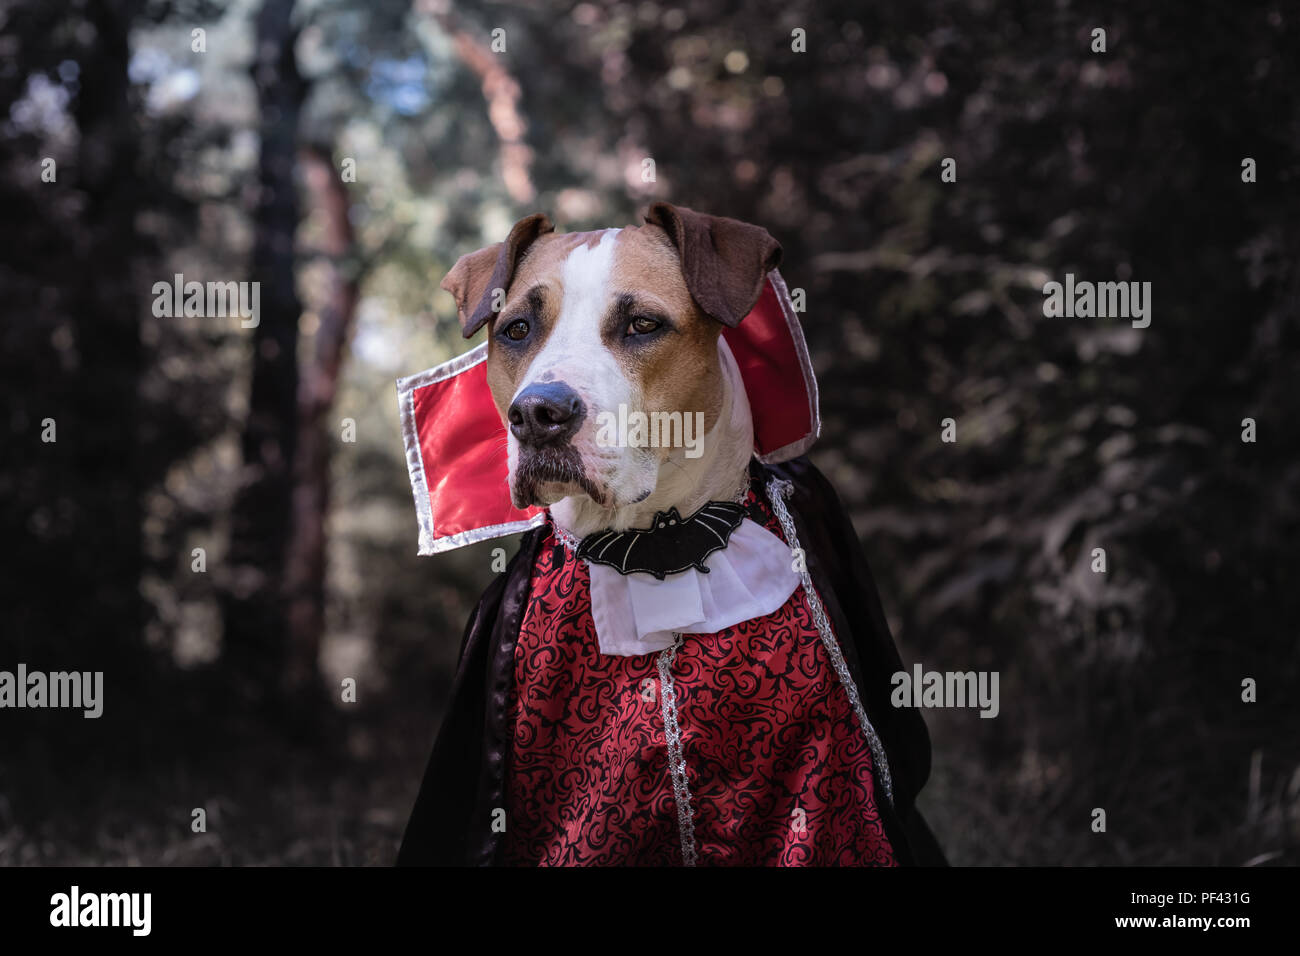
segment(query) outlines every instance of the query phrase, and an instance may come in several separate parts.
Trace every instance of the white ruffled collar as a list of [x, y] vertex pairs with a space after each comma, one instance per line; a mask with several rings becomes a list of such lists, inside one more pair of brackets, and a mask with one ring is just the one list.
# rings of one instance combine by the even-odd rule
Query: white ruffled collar
[[[677, 633], [711, 634], [751, 619], [773, 613], [786, 602], [800, 582], [789, 547], [779, 537], [747, 517], [731, 534], [726, 547], [712, 553], [705, 561], [708, 574], [693, 568], [657, 580], [650, 573], [636, 572], [624, 574], [608, 566], [586, 561], [590, 574], [591, 608], [601, 654], [631, 656], [660, 652], [673, 644]], [[552, 521], [551, 528], [571, 559], [577, 560], [578, 541]]]

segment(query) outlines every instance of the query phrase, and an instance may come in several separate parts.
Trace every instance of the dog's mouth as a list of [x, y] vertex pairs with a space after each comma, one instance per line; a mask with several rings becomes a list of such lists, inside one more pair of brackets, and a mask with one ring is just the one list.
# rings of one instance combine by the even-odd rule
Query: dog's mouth
[[564, 497], [577, 493], [585, 494], [602, 507], [606, 506], [609, 497], [606, 491], [588, 476], [578, 451], [570, 445], [558, 446], [546, 446], [530, 449], [521, 448], [511, 487], [511, 493], [514, 506], [521, 509], [534, 505], [546, 506]]

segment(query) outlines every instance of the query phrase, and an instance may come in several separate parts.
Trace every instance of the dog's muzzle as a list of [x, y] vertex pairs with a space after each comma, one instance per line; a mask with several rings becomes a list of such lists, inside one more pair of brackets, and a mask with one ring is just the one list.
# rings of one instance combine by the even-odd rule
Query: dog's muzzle
[[531, 384], [521, 391], [509, 407], [507, 415], [510, 430], [519, 443], [519, 460], [513, 476], [512, 499], [517, 508], [542, 503], [538, 491], [546, 486], [570, 486], [585, 493], [597, 502], [603, 503], [607, 496], [588, 476], [579, 453], [570, 440], [577, 434], [586, 416], [586, 405], [575, 390], [563, 382]]

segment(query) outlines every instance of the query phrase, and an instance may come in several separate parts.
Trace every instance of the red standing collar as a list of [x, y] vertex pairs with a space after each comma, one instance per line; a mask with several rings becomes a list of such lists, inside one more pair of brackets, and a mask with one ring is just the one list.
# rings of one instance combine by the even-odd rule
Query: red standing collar
[[[539, 526], [546, 518], [542, 508], [515, 509], [511, 503], [507, 481], [506, 434], [486, 381], [487, 343], [436, 367], [398, 380], [397, 389], [406, 455], [419, 524], [419, 555], [433, 554]], [[817, 386], [803, 334], [786, 286], [777, 270], [771, 271], [757, 305], [737, 327], [722, 330], [740, 370], [753, 416], [756, 456], [765, 463], [778, 463], [804, 454], [817, 438], [820, 428]]]

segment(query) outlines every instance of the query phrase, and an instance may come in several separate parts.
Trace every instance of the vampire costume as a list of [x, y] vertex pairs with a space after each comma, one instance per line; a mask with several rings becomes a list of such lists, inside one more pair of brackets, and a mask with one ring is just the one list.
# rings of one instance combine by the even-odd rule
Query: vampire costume
[[890, 706], [891, 676], [903, 669], [854, 529], [827, 480], [802, 456], [819, 432], [816, 388], [802, 335], [780, 275], [773, 269], [760, 304], [723, 340], [749, 395], [756, 445], [747, 486], [731, 501], [712, 501], [693, 514], [659, 513], [649, 527], [572, 539], [540, 509], [517, 511], [508, 503], [503, 463], [483, 451], [499, 441], [501, 428], [484, 376], [485, 347], [398, 384], [423, 554], [524, 530], [517, 554], [483, 594], [466, 627], [451, 699], [398, 854], [398, 865], [942, 865], [944, 856], [914, 803], [931, 763], [928, 733], [918, 710]]

